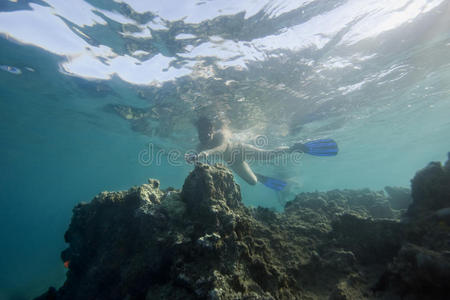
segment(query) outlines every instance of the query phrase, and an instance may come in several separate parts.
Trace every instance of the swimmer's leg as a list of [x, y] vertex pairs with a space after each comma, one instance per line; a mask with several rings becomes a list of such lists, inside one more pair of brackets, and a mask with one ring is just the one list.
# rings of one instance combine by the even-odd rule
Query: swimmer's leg
[[290, 153], [289, 147], [280, 147], [275, 149], [269, 150], [261, 149], [249, 144], [242, 144], [241, 146], [246, 160], [271, 160], [281, 155], [285, 154]]
[[255, 173], [256, 176], [258, 181], [267, 187], [268, 187], [276, 191], [282, 191], [285, 187], [288, 184], [284, 181], [279, 179], [273, 178], [259, 174]]
[[230, 167], [236, 173], [249, 184], [251, 185], [255, 185], [258, 181], [256, 176], [253, 172], [249, 166], [245, 161], [241, 161], [241, 162], [238, 161], [233, 163]]

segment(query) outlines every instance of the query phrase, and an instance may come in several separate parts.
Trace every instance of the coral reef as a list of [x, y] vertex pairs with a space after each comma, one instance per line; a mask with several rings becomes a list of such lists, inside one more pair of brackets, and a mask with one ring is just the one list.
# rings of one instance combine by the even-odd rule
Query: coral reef
[[101, 193], [90, 202], [77, 205], [65, 237], [69, 246], [62, 254], [62, 259], [69, 267], [65, 284], [57, 290], [53, 288], [36, 299], [333, 299], [443, 299], [450, 294], [448, 283], [450, 279], [450, 192], [449, 161], [444, 168], [437, 162], [418, 172], [412, 182], [412, 203], [405, 217], [401, 217], [401, 211], [409, 202], [409, 189], [386, 188], [387, 194], [366, 190], [335, 190], [327, 192], [302, 193], [286, 204], [284, 213], [277, 213], [265, 208], [247, 208], [242, 204], [240, 190], [226, 166], [198, 164], [185, 180], [182, 190], [168, 189], [161, 191], [158, 180], [150, 179], [149, 183], [126, 191]]
[[449, 158], [444, 167], [438, 162], [432, 162], [425, 168], [417, 173], [412, 180], [412, 195], [413, 201], [407, 212], [408, 217], [404, 223], [405, 232], [402, 246], [398, 254], [379, 280], [377, 288], [383, 290], [391, 290], [396, 294], [409, 299], [447, 299], [450, 293], [450, 238], [450, 154]]
[[402, 187], [396, 187], [386, 186], [385, 190], [389, 197], [388, 198], [389, 203], [390, 201], [390, 205], [393, 209], [400, 210], [407, 209], [412, 202], [411, 191], [410, 189]]
[[420, 214], [439, 209], [450, 207], [450, 164], [448, 160], [444, 168], [440, 162], [432, 162], [425, 168], [416, 174], [416, 175], [412, 181], [412, 196], [414, 201], [409, 210], [409, 214]]

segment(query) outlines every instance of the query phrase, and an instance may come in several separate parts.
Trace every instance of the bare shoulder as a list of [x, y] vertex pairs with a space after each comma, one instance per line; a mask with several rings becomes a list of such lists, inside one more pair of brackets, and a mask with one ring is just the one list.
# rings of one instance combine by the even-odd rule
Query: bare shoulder
[[214, 134], [218, 137], [216, 138], [221, 141], [221, 144], [228, 142], [231, 137], [231, 132], [227, 129], [222, 129], [218, 131]]

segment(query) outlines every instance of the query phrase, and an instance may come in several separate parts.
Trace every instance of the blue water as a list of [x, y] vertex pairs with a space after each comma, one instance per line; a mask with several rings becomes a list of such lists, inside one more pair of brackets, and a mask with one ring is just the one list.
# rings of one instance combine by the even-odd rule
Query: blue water
[[[192, 121], [202, 113], [227, 121], [235, 139], [252, 143], [262, 134], [267, 148], [309, 139], [332, 137], [339, 143], [340, 154], [332, 158], [305, 156], [294, 164], [259, 163], [251, 165], [255, 171], [284, 179], [290, 183], [283, 199], [292, 199], [297, 192], [343, 188], [361, 188], [382, 189], [387, 185], [407, 186], [414, 173], [431, 161], [443, 161], [450, 148], [450, 6], [448, 1], [310, 1], [166, 1], [161, 4], [150, 4], [143, 1], [60, 1], [52, 0], [18, 1], [5, 0], [0, 3], [0, 209], [0, 299], [27, 299], [63, 282], [66, 273], [58, 254], [66, 247], [63, 236], [71, 217], [71, 210], [76, 203], [89, 200], [102, 190], [119, 190], [143, 183], [150, 177], [159, 179], [163, 187], [181, 188], [185, 177], [192, 168], [179, 159], [170, 162], [166, 154], [149, 165], [138, 158], [152, 144], [155, 150], [184, 152], [195, 147], [197, 138]], [[278, 194], [262, 185], [250, 186], [236, 177], [242, 189], [243, 201], [250, 206], [261, 205], [281, 210]], [[146, 113], [145, 117], [118, 115], [111, 107]]]

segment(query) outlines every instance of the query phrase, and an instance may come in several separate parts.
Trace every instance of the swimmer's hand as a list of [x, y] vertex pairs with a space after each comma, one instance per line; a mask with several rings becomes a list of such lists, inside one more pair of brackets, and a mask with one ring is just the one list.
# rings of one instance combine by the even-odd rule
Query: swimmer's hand
[[185, 159], [187, 163], [193, 163], [197, 162], [201, 160], [206, 160], [208, 157], [208, 153], [204, 151], [201, 152], [197, 154], [193, 153], [186, 153], [185, 155]]
[[191, 153], [187, 153], [186, 155], [185, 153], [185, 158], [186, 162], [190, 164], [195, 163], [198, 159], [198, 155], [196, 154]]

